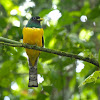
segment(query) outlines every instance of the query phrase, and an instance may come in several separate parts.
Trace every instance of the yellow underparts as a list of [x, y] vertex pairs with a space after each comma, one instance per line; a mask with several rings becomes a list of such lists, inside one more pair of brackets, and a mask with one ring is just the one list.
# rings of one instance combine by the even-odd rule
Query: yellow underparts
[[[24, 27], [23, 30], [23, 43], [26, 43], [34, 45], [41, 46], [42, 48], [42, 40], [43, 32], [44, 34], [43, 28], [34, 28]], [[26, 52], [29, 58], [32, 65], [33, 67], [39, 55], [40, 51], [30, 49], [26, 49]]]

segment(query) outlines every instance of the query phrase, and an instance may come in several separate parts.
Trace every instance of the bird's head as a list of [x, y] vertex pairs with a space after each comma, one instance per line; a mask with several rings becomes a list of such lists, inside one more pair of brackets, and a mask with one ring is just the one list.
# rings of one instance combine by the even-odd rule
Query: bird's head
[[41, 28], [40, 22], [44, 19], [42, 18], [41, 18], [38, 16], [34, 17], [33, 17], [29, 20], [27, 25], [25, 26], [28, 27], [32, 27], [30, 28], [34, 27], [37, 28]]

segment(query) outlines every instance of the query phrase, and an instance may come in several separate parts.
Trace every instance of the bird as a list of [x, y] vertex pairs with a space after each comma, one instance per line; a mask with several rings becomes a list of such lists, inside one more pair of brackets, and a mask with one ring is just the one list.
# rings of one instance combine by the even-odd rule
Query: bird
[[[23, 43], [30, 44], [30, 45], [34, 45], [42, 47], [44, 46], [44, 41], [43, 37], [44, 31], [42, 27], [40, 22], [44, 19], [39, 17], [40, 16], [34, 16], [36, 17], [31, 17], [27, 24], [23, 29]], [[28, 56], [29, 66], [29, 80], [28, 87], [38, 87], [37, 72], [37, 64], [40, 53], [41, 52], [37, 50], [29, 49], [25, 48], [26, 52]]]

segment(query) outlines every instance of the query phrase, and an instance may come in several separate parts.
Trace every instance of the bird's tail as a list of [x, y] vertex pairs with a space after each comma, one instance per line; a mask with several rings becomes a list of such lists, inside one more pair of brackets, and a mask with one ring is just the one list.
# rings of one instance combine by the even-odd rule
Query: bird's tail
[[35, 65], [33, 67], [31, 61], [29, 59], [29, 82], [28, 87], [38, 87], [37, 76], [37, 60], [35, 61]]

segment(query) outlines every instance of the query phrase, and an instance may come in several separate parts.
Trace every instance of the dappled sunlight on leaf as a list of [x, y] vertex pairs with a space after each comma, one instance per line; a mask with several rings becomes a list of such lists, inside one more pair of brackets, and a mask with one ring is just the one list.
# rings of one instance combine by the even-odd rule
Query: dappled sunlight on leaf
[[95, 71], [95, 72], [86, 78], [79, 86], [80, 87], [81, 87], [86, 84], [89, 83], [94, 82], [92, 83], [96, 83], [97, 80], [100, 79], [100, 71]]
[[57, 39], [53, 38], [52, 39], [49, 43], [49, 47], [52, 48], [53, 48], [54, 44], [55, 46], [56, 40]]
[[82, 29], [80, 32], [79, 37], [80, 39], [85, 41], [89, 41], [89, 40], [93, 34], [93, 31]]

